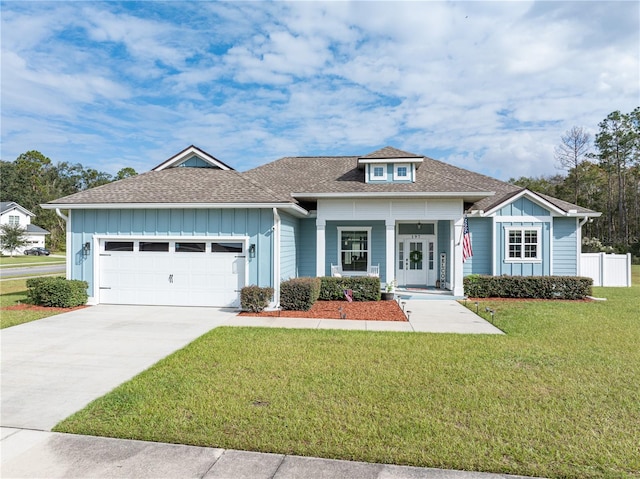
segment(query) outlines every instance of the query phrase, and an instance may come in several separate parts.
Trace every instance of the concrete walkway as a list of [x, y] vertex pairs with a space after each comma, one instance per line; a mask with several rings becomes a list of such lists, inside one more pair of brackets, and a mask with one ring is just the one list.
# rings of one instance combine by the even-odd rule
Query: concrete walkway
[[177, 478], [232, 479], [327, 479], [331, 478], [374, 479], [515, 479], [521, 476], [390, 465], [242, 451], [117, 439], [36, 431], [2, 428], [0, 477], [5, 478], [133, 478], [140, 479]]

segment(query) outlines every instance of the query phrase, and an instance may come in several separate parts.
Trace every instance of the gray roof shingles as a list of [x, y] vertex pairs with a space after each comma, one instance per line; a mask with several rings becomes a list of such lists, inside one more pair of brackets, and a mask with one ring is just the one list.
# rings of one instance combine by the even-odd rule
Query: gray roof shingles
[[[484, 192], [495, 192], [476, 201], [468, 210], [474, 209], [487, 211], [522, 191], [520, 187], [429, 158], [389, 147], [388, 146], [364, 156], [349, 156], [285, 157], [255, 168], [244, 173], [202, 168], [170, 168], [160, 171], [153, 171], [71, 195], [49, 203], [61, 204], [176, 203], [214, 204], [233, 203], [297, 203], [291, 194], [305, 194], [309, 198], [322, 193], [349, 194], [402, 193], [425, 194], [464, 193], [475, 200]], [[414, 158], [423, 160], [414, 183], [367, 184], [364, 180], [364, 170], [358, 167], [358, 159], [373, 159]], [[592, 213], [593, 211], [553, 198], [539, 195], [564, 211], [574, 209], [579, 213]]]

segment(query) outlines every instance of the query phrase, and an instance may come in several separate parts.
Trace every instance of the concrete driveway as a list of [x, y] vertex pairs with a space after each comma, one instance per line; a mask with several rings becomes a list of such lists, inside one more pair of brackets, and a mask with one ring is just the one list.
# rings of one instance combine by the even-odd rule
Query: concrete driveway
[[99, 305], [0, 330], [1, 354], [1, 426], [8, 427], [43, 430], [50, 430], [60, 421], [149, 367], [158, 361], [233, 317], [236, 312], [210, 308]]

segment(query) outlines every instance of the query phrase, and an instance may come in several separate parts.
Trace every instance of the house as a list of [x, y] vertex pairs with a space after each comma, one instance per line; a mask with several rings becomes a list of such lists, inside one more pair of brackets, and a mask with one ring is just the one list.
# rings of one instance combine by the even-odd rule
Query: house
[[[474, 273], [497, 275], [579, 275], [581, 225], [599, 213], [420, 155], [388, 147], [360, 156], [312, 157], [286, 157], [242, 173], [192, 145], [146, 173], [64, 197], [43, 205], [67, 219], [67, 277], [88, 281], [91, 303], [221, 306], [238, 306], [240, 287], [252, 284], [275, 287], [274, 302], [278, 302], [280, 280], [304, 276], [379, 274], [382, 284], [396, 281], [399, 286], [439, 287], [456, 296], [463, 295], [463, 276]], [[465, 216], [468, 222], [474, 255], [463, 262], [462, 236]]]
[[[27, 245], [13, 252], [21, 253], [26, 249], [34, 247], [45, 247], [45, 237], [49, 232], [38, 226], [31, 224], [31, 218], [36, 215], [25, 208], [14, 202], [0, 202], [0, 225], [8, 224], [22, 226], [25, 230], [26, 238], [28, 242]], [[3, 254], [9, 254], [12, 252], [3, 250], [0, 252]]]

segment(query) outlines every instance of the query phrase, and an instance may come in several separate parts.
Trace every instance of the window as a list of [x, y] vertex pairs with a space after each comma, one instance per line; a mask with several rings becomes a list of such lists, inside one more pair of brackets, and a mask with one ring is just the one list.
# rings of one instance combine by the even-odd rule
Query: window
[[9, 215], [8, 220], [8, 224], [12, 226], [18, 226], [20, 223], [20, 217], [16, 215]]
[[370, 254], [369, 245], [370, 228], [353, 228], [346, 227], [342, 228], [338, 228], [339, 248], [339, 259], [343, 272], [347, 272], [366, 273], [368, 270]]
[[104, 248], [105, 251], [133, 251], [133, 241], [105, 241]]
[[198, 252], [205, 253], [205, 242], [191, 243], [193, 242], [187, 243], [179, 243], [175, 242], [175, 253], [192, 252]]
[[395, 165], [394, 172], [394, 180], [408, 180], [409, 178], [409, 165], [405, 164], [397, 164], [399, 165]]
[[507, 240], [506, 250], [506, 257], [507, 261], [518, 262], [533, 262], [540, 261], [541, 239], [541, 229], [537, 227], [505, 227]]
[[375, 165], [371, 165], [371, 180], [386, 180], [387, 178], [387, 165], [385, 164], [377, 164]]
[[211, 244], [212, 252], [217, 253], [237, 253], [241, 254], [243, 251], [243, 243], [239, 242], [215, 242]]
[[148, 242], [140, 241], [139, 246], [139, 251], [144, 252], [169, 252], [169, 242]]

